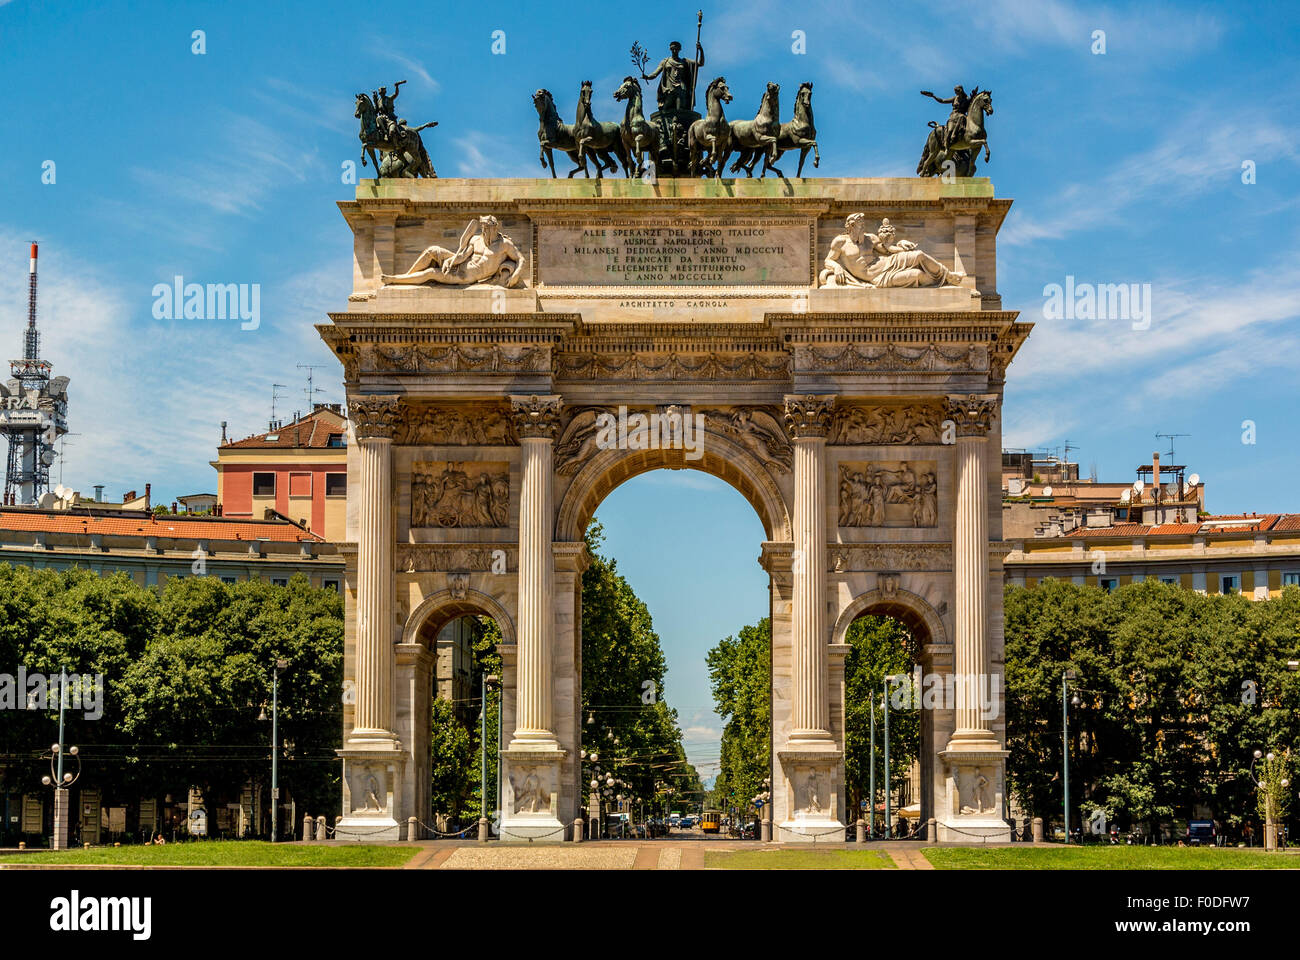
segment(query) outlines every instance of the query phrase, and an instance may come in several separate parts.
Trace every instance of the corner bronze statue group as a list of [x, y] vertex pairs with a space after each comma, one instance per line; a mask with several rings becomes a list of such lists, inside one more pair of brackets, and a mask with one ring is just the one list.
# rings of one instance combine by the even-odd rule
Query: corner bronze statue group
[[[650, 56], [638, 42], [630, 48], [635, 73], [625, 77], [612, 95], [624, 108], [621, 122], [595, 119], [593, 82], [581, 82], [573, 124], [562, 122], [553, 94], [541, 87], [531, 95], [538, 118], [539, 162], [553, 178], [558, 176], [554, 156], [558, 150], [574, 164], [566, 176], [602, 177], [607, 173], [653, 180], [663, 177], [723, 177], [726, 172], [752, 177], [761, 160], [757, 176], [786, 176], [775, 164], [786, 151], [800, 153], [795, 177], [801, 177], [810, 151], [815, 169], [821, 165], [812, 105], [813, 82], [801, 82], [794, 97], [791, 119], [780, 121], [780, 84], [767, 82], [753, 119], [728, 120], [725, 109], [734, 99], [725, 77], [719, 76], [705, 84], [701, 114], [697, 100], [700, 70], [705, 65], [701, 11], [698, 15], [694, 57], [682, 57], [682, 43], [671, 41], [668, 54], [650, 70]], [[984, 122], [993, 112], [991, 91], [976, 88], [968, 95], [960, 84], [947, 99], [923, 90], [922, 94], [952, 108], [945, 124], [932, 121], [917, 168], [917, 176], [974, 177], [981, 147], [987, 164], [990, 154]], [[357, 93], [355, 116], [361, 121], [362, 165], [368, 157], [380, 177], [436, 177], [419, 132], [437, 122], [412, 127], [396, 116], [395, 103], [402, 80], [390, 93], [382, 86], [370, 97]], [[655, 83], [656, 109], [646, 118], [642, 82]]]

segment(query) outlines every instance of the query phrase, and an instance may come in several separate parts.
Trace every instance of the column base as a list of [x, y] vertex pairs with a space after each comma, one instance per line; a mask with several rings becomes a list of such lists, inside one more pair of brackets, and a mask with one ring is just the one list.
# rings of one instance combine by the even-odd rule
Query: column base
[[530, 743], [516, 739], [500, 755], [502, 762], [502, 808], [500, 836], [503, 841], [563, 843], [569, 831], [557, 816], [561, 765], [567, 751], [559, 749], [538, 748]]
[[1002, 816], [1004, 789], [1004, 763], [1008, 752], [995, 743], [989, 747], [970, 742], [959, 742], [955, 734], [947, 748], [937, 756], [947, 766], [946, 797], [937, 805], [936, 820], [937, 838], [940, 842], [978, 844], [1011, 842], [1012, 827]]
[[784, 749], [776, 753], [784, 781], [785, 811], [772, 811], [773, 820], [781, 819], [773, 824], [775, 842], [843, 842], [845, 826], [841, 821], [840, 771], [843, 755], [833, 742], [816, 742], [798, 741], [791, 737]]
[[335, 828], [335, 839], [354, 842], [387, 843], [405, 839], [405, 821], [410, 815], [420, 816], [420, 811], [408, 811], [409, 798], [403, 797], [402, 778], [407, 757], [391, 734], [384, 738], [369, 739], [363, 731], [360, 737], [349, 736], [346, 747], [336, 752], [343, 758], [343, 816]]
[[776, 842], [843, 843], [846, 836], [846, 826], [834, 818], [823, 815], [810, 815], [800, 810], [793, 820], [773, 824], [777, 835], [773, 838]]

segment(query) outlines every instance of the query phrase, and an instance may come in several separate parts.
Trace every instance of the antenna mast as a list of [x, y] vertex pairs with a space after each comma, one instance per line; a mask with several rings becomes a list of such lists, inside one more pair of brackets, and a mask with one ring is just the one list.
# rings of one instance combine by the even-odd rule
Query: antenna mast
[[1158, 433], [1154, 436], [1158, 439], [1164, 438], [1168, 439], [1170, 443], [1169, 454], [1169, 461], [1171, 465], [1175, 462], [1175, 453], [1174, 442], [1175, 438], [1190, 437], [1190, 433]]

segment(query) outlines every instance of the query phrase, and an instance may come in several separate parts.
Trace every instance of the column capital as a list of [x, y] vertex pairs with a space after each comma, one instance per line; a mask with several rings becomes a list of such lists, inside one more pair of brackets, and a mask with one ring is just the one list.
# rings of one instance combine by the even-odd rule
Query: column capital
[[836, 399], [834, 395], [810, 395], [786, 395], [784, 399], [785, 409], [784, 420], [792, 439], [819, 438], [826, 437], [830, 427], [832, 410]]
[[955, 422], [958, 437], [985, 437], [991, 427], [992, 420], [999, 406], [999, 397], [995, 394], [967, 394], [946, 396], [946, 411], [948, 418]]
[[401, 421], [400, 395], [361, 395], [350, 398], [348, 402], [348, 415], [353, 425], [358, 440], [375, 439], [392, 439], [397, 425]]
[[510, 395], [510, 399], [512, 416], [516, 430], [521, 439], [538, 438], [554, 440], [558, 431], [562, 399], [557, 395]]

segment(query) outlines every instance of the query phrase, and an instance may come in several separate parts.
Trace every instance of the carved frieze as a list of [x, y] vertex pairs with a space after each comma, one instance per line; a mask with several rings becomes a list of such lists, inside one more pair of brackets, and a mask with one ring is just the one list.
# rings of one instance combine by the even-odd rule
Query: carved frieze
[[916, 571], [951, 571], [953, 561], [951, 545], [943, 543], [922, 543], [918, 544], [834, 544], [829, 547], [829, 566], [835, 572]]
[[844, 527], [936, 527], [938, 522], [938, 495], [936, 465], [935, 461], [878, 461], [866, 463], [841, 463], [839, 469], [839, 526]]
[[357, 347], [359, 373], [407, 373], [416, 374], [465, 372], [487, 374], [546, 373], [550, 368], [550, 346], [512, 344], [468, 345], [460, 344], [438, 345], [408, 344], [362, 344]]
[[417, 463], [413, 465], [411, 500], [411, 527], [461, 528], [472, 527], [504, 527], [508, 525], [509, 497], [508, 465], [504, 463]]
[[886, 404], [841, 404], [837, 406], [828, 440], [830, 444], [852, 445], [935, 444], [940, 442], [945, 408], [937, 402], [912, 405]]
[[555, 379], [580, 381], [619, 380], [649, 381], [708, 380], [787, 380], [790, 376], [789, 356], [784, 354], [759, 354], [747, 352], [732, 355], [713, 353], [663, 353], [608, 354], [585, 352], [557, 354]]
[[409, 406], [403, 420], [395, 431], [394, 439], [397, 444], [414, 445], [517, 445], [518, 441], [511, 418], [502, 407], [494, 405], [466, 404]]
[[964, 348], [949, 348], [933, 343], [917, 347], [898, 346], [892, 343], [877, 347], [852, 344], [829, 347], [797, 346], [794, 352], [795, 367], [799, 370], [838, 373], [869, 372], [982, 372], [986, 367], [984, 349], [973, 343]]
[[503, 574], [517, 568], [517, 551], [514, 545], [398, 544], [396, 550], [396, 569], [405, 573], [442, 572], [489, 572]]

